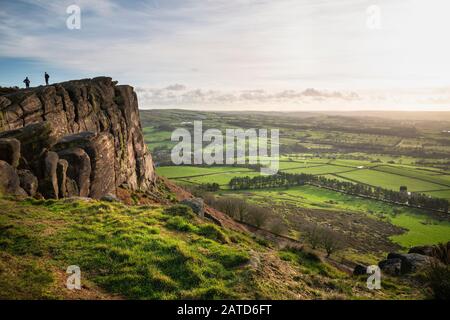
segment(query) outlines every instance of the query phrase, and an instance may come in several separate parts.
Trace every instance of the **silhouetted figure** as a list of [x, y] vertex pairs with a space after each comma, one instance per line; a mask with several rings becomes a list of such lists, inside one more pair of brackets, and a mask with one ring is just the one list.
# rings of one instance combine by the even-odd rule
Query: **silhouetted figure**
[[28, 87], [29, 89], [30, 84], [30, 80], [28, 78], [27, 76], [23, 82], [25, 83], [27, 89]]
[[49, 77], [50, 77], [46, 71], [45, 74], [45, 79], [46, 85], [49, 85]]

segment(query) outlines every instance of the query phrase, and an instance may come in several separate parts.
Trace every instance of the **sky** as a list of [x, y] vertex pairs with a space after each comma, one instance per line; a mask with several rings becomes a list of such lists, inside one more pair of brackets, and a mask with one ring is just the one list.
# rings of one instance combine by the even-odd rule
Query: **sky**
[[[23, 86], [22, 80], [28, 75], [32, 86], [42, 85], [45, 70], [49, 73], [53, 82], [106, 75], [136, 88], [142, 108], [178, 108], [220, 110], [296, 110], [450, 110], [450, 0], [172, 0], [47, 0], [0, 0], [0, 86]], [[72, 15], [65, 10], [75, 3], [80, 9], [80, 29], [69, 29], [66, 22]]]

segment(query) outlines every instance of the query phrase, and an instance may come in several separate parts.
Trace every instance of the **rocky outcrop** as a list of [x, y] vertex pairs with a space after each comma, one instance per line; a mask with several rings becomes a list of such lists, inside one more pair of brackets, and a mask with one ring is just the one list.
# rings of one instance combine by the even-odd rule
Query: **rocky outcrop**
[[437, 262], [438, 260], [434, 258], [424, 255], [416, 253], [409, 253], [405, 254], [401, 253], [389, 253], [386, 259], [382, 261], [380, 261], [378, 265], [383, 272], [393, 275], [401, 275], [416, 272], [428, 267], [432, 264]]
[[[155, 175], [152, 159], [144, 143], [139, 117], [137, 96], [131, 86], [119, 85], [110, 78], [100, 77], [98, 78], [73, 81], [42, 87], [11, 91], [0, 95], [0, 159], [8, 165], [4, 175], [11, 177], [10, 166], [17, 176], [22, 190], [31, 195], [37, 191], [47, 198], [55, 198], [73, 196], [100, 198], [105, 195], [115, 195], [118, 187], [124, 187], [133, 191], [152, 191], [155, 184]], [[9, 184], [18, 181], [11, 178]]]

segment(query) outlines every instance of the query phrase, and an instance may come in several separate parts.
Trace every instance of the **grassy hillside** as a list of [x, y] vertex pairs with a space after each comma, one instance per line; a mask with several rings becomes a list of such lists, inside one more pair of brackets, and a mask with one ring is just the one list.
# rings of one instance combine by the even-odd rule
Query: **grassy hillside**
[[[352, 277], [331, 266], [316, 254], [305, 249], [277, 248], [263, 240], [222, 228], [195, 217], [189, 208], [182, 206], [126, 206], [120, 203], [101, 202], [93, 200], [46, 200], [0, 198], [0, 298], [7, 299], [102, 299], [106, 298], [159, 299], [197, 298], [202, 299], [233, 298], [278, 298], [282, 299], [339, 298], [374, 298], [383, 299], [424, 298], [422, 290], [412, 288], [407, 280], [384, 278], [382, 291], [371, 291], [365, 288], [365, 277]], [[79, 265], [82, 273], [82, 291], [70, 291], [65, 288], [66, 268], [70, 265]]]

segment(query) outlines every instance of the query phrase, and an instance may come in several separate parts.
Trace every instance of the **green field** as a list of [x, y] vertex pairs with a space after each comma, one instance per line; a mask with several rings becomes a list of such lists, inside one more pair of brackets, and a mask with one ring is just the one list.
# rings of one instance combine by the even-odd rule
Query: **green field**
[[438, 190], [442, 188], [440, 185], [425, 181], [416, 179], [412, 177], [399, 176], [399, 175], [388, 173], [367, 169], [362, 169], [345, 173], [337, 174], [340, 176], [347, 179], [352, 180], [374, 186], [379, 186], [387, 189], [398, 190], [400, 189], [400, 186], [407, 186], [408, 191], [415, 192], [433, 190]]
[[450, 222], [446, 221], [442, 222], [426, 218], [428, 216], [412, 214], [401, 214], [391, 219], [392, 223], [408, 230], [406, 233], [398, 236], [392, 236], [391, 239], [405, 247], [409, 247], [419, 245], [423, 245], [433, 243], [444, 243], [450, 240]]
[[[229, 190], [227, 185], [232, 177], [257, 176], [261, 173], [246, 168], [230, 167], [224, 166], [218, 167], [169, 166], [157, 168], [157, 173], [172, 179], [181, 184], [191, 184], [195, 185], [215, 182], [220, 185], [222, 190], [220, 194], [242, 197], [253, 202], [267, 205], [278, 204], [288, 204], [302, 208], [357, 212], [377, 218], [383, 217], [396, 226], [408, 229], [404, 234], [390, 237], [393, 241], [403, 246], [423, 245], [429, 243], [436, 243], [450, 240], [450, 223], [429, 218], [426, 212], [353, 196], [344, 194], [321, 188], [310, 186], [303, 186], [286, 189], [277, 189], [257, 190], [234, 192]], [[442, 186], [422, 180], [421, 172], [416, 168], [393, 168], [392, 173], [371, 169], [353, 169], [357, 166], [369, 165], [366, 161], [359, 162], [354, 160], [334, 162], [338, 165], [327, 164], [323, 159], [311, 159], [303, 161], [286, 161], [280, 162], [284, 172], [318, 174], [329, 178], [357, 180], [366, 183], [396, 190], [402, 185], [407, 185], [409, 190], [413, 191], [426, 190], [439, 190]], [[450, 191], [437, 191], [429, 193], [437, 196], [449, 198]], [[412, 173], [411, 177], [402, 176], [410, 172]], [[301, 169], [296, 166], [303, 166]]]
[[349, 171], [349, 168], [338, 166], [330, 165], [324, 164], [326, 165], [318, 165], [301, 168], [289, 169], [281, 170], [288, 173], [298, 174], [301, 173], [317, 175], [322, 175], [336, 173], [340, 173]]
[[230, 173], [239, 173], [248, 172], [249, 174], [253, 172], [252, 170], [244, 168], [232, 167], [206, 167], [184, 166], [170, 166], [166, 167], [157, 167], [157, 173], [168, 178], [177, 178], [199, 176], [203, 176], [215, 174]]

